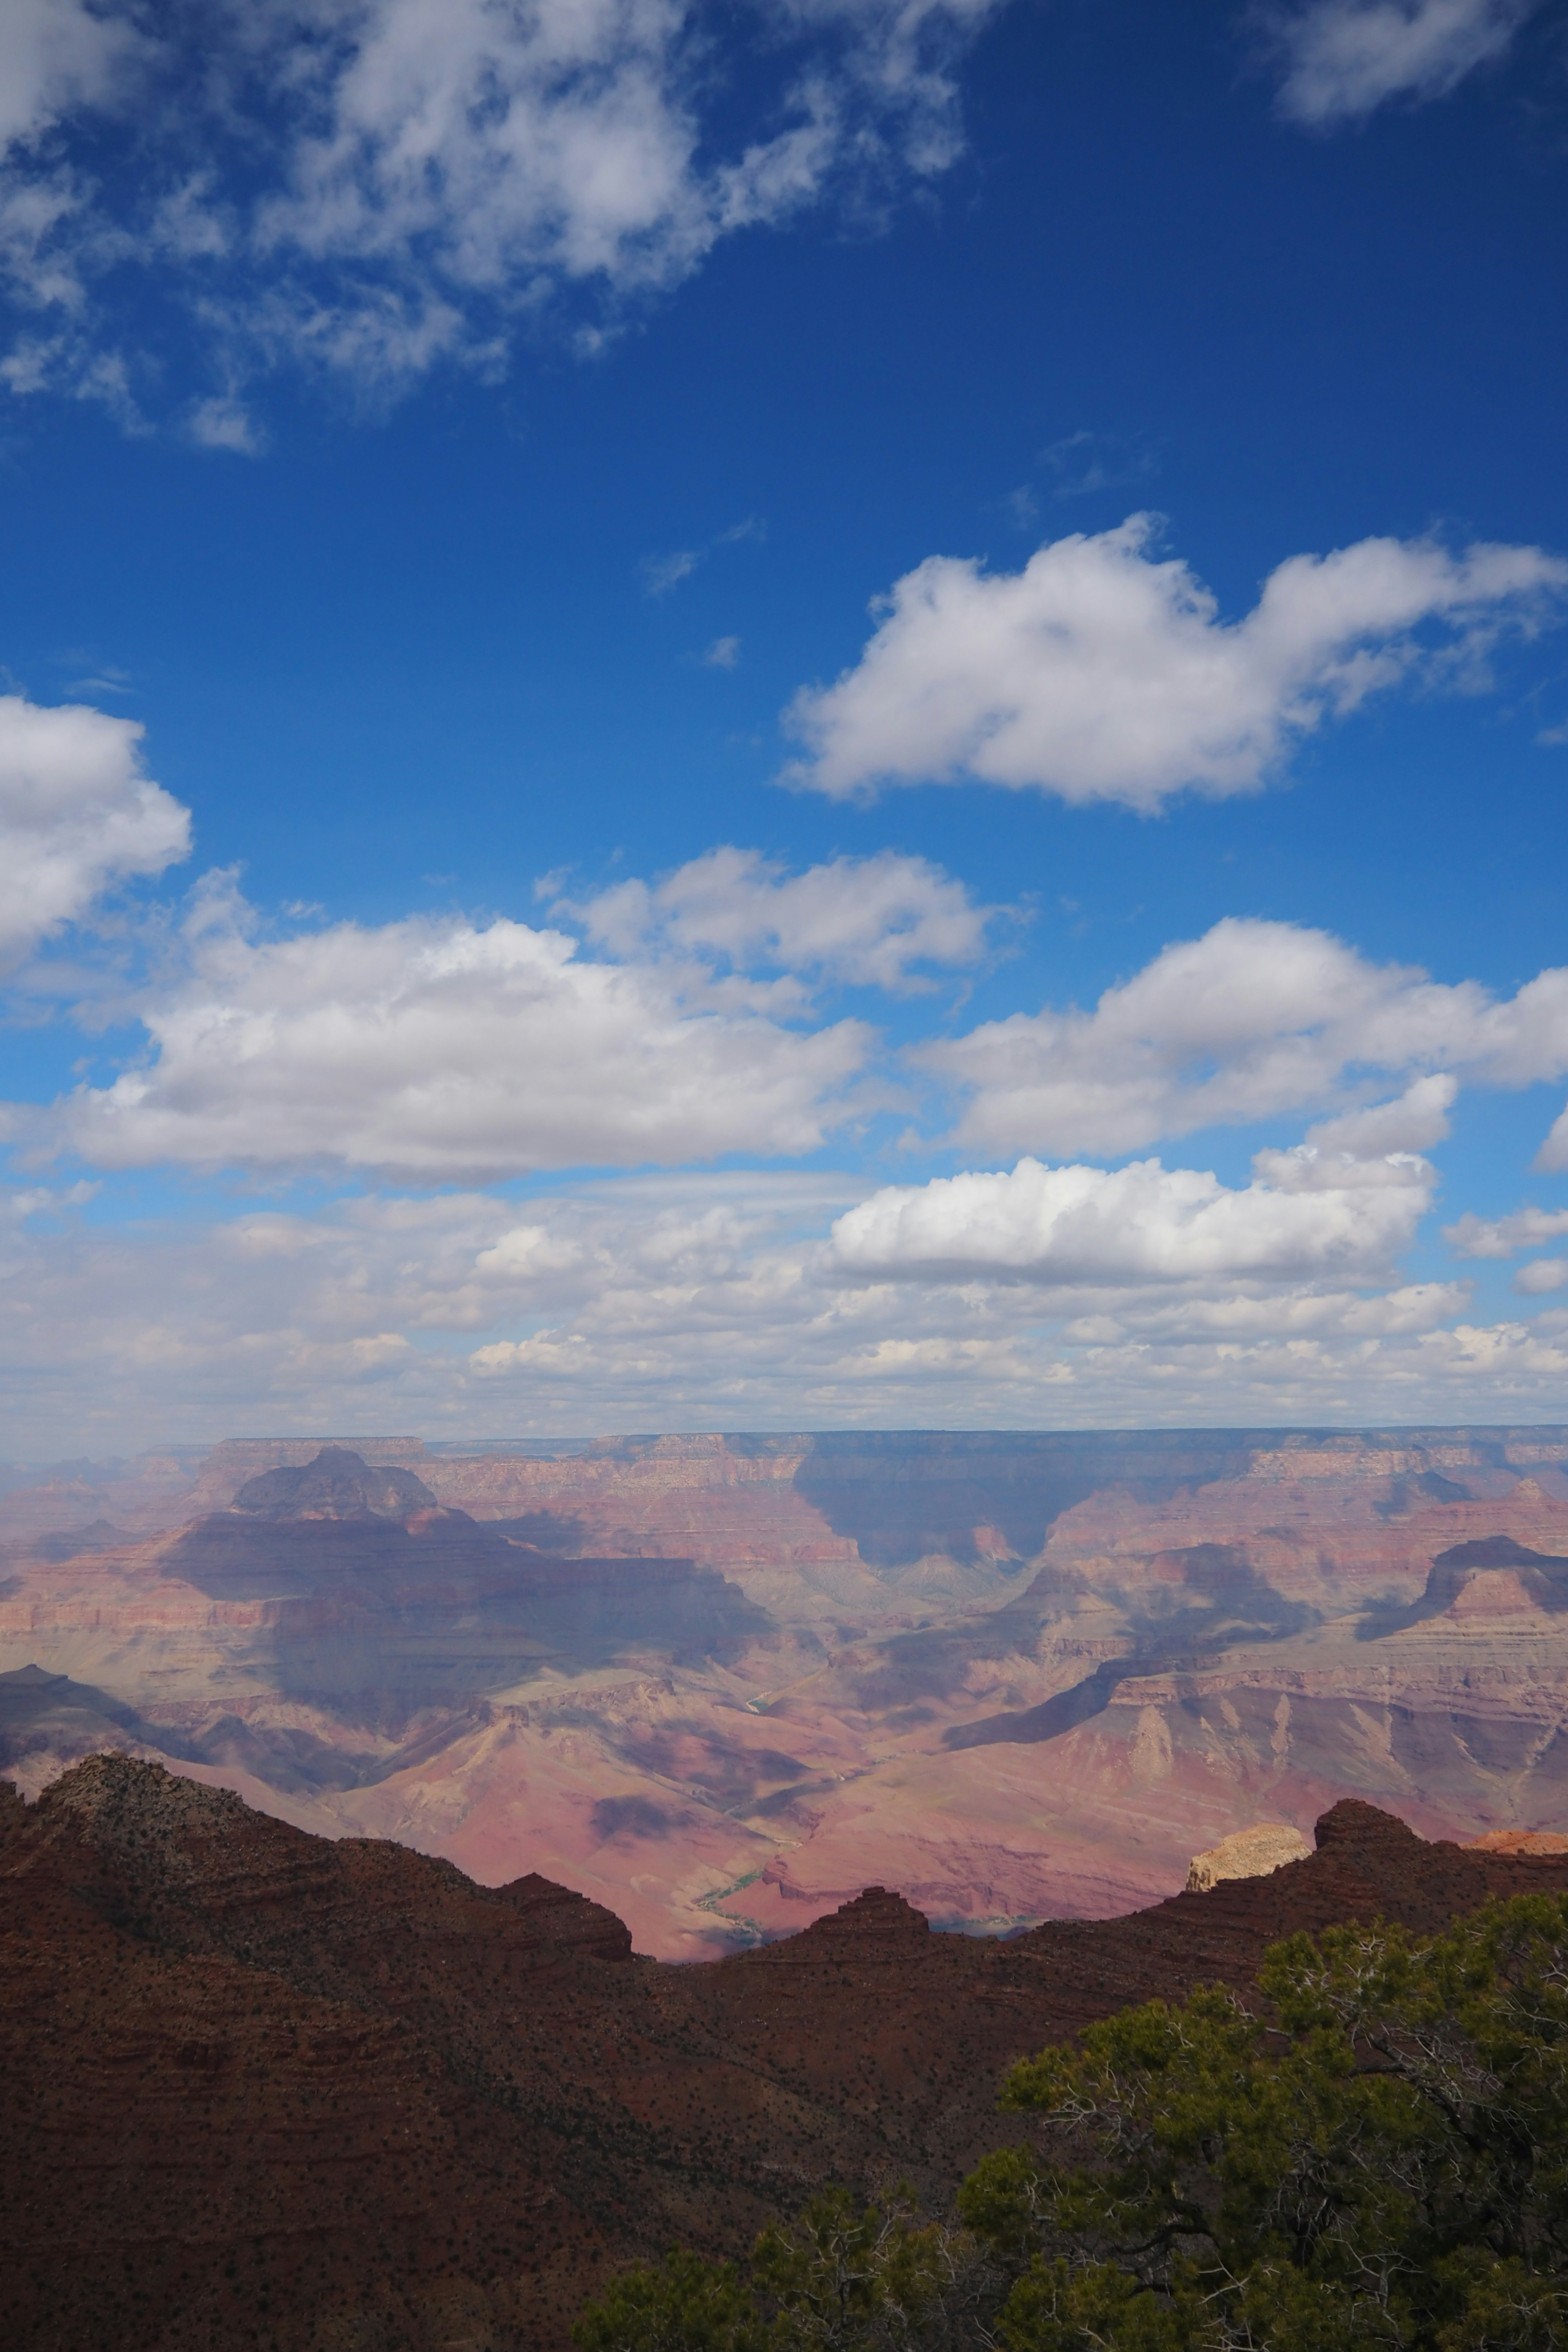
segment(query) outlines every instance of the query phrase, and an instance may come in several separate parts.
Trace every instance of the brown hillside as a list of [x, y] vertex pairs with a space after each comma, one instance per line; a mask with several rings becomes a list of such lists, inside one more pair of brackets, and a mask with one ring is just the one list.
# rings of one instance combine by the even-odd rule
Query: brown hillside
[[993, 2110], [997, 2077], [1009, 2059], [1123, 2003], [1217, 1977], [1244, 1984], [1280, 1933], [1379, 1913], [1426, 1931], [1495, 1892], [1568, 1885], [1568, 1855], [1522, 1857], [1423, 1843], [1392, 1817], [1348, 1801], [1323, 1817], [1315, 1854], [1261, 1880], [1230, 1882], [1114, 1921], [1052, 1923], [1005, 1944], [935, 1934], [900, 1897], [875, 1888], [795, 1937], [733, 1958], [681, 1968], [637, 1958], [613, 1914], [537, 1876], [483, 1889], [449, 1865], [384, 1842], [319, 1840], [147, 1762], [96, 1755], [24, 1808], [0, 1782], [0, 2139], [4, 2202], [0, 2340], [22, 2352], [237, 2352], [237, 2347], [501, 2352], [562, 2346], [569, 2315], [605, 2266], [682, 2241], [732, 2249], [816, 2181], [910, 2174], [934, 2201], [1007, 2126]]

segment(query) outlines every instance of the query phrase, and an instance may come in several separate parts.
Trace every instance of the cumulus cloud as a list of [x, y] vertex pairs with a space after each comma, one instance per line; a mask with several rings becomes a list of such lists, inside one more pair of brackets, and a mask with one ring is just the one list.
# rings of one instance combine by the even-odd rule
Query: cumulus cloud
[[[591, 350], [626, 299], [670, 286], [697, 267], [718, 241], [748, 227], [780, 223], [836, 193], [924, 178], [950, 164], [961, 145], [955, 68], [967, 42], [1003, 0], [765, 0], [731, 9], [706, 0], [206, 0], [196, 9], [147, 12], [130, 0], [16, 0], [0, 37], [0, 147], [10, 142], [0, 200], [0, 248], [23, 302], [82, 316], [116, 268], [151, 270], [207, 338], [225, 391], [193, 415], [218, 447], [239, 446], [245, 408], [230, 404], [237, 377], [285, 359], [348, 374], [361, 389], [388, 393], [446, 359], [494, 371], [518, 322], [576, 290], [592, 298], [573, 313]], [[53, 370], [36, 367], [13, 388], [77, 388], [69, 347], [55, 343]]]
[[1359, 1158], [1380, 1153], [1423, 1151], [1447, 1138], [1450, 1130], [1447, 1115], [1459, 1091], [1458, 1081], [1449, 1073], [1438, 1073], [1414, 1080], [1397, 1098], [1346, 1113], [1313, 1125], [1305, 1140], [1310, 1149], [1331, 1155], [1342, 1152]]
[[1535, 1165], [1544, 1172], [1557, 1173], [1568, 1171], [1568, 1108], [1564, 1109], [1553, 1124], [1536, 1158]]
[[[690, 862], [654, 886], [635, 879], [554, 912], [587, 935], [500, 919], [333, 924], [268, 931], [226, 875], [207, 876], [141, 982], [124, 982], [121, 1010], [142, 1021], [147, 1050], [108, 1084], [85, 1084], [52, 1105], [0, 1108], [0, 1134], [38, 1160], [67, 1150], [105, 1169], [167, 1163], [267, 1171], [303, 1165], [395, 1171], [403, 1178], [440, 1183], [570, 1166], [692, 1163], [731, 1152], [792, 1156], [816, 1150], [848, 1116], [906, 1096], [866, 1076], [876, 1034], [862, 1023], [820, 1013], [816, 992], [853, 983], [907, 993], [985, 959], [998, 915], [931, 862], [889, 852], [793, 872], [754, 852], [726, 846]], [[51, 802], [47, 849], [76, 855], [78, 911], [105, 876], [184, 848], [184, 813], [134, 774], [135, 726], [91, 712], [31, 713], [106, 757], [131, 814], [110, 805], [98, 770], [72, 772], [78, 805]], [[31, 940], [54, 917], [39, 855], [15, 918]]]
[[1368, 1423], [1559, 1418], [1568, 1360], [1568, 1316], [1556, 1310], [1487, 1327], [1466, 1322], [1458, 1287], [1405, 1283], [1382, 1293], [1332, 1280], [1165, 1280], [1059, 1291], [1030, 1280], [892, 1280], [850, 1271], [826, 1240], [831, 1223], [855, 1204], [857, 1185], [840, 1176], [754, 1173], [622, 1178], [533, 1192], [524, 1203], [472, 1192], [254, 1208], [216, 1222], [199, 1209], [119, 1224], [52, 1213], [0, 1235], [8, 1312], [0, 1400], [14, 1455], [121, 1452], [179, 1430], [214, 1437], [238, 1427], [347, 1432], [414, 1426], [452, 1436], [662, 1428]]
[[1513, 1278], [1513, 1288], [1524, 1296], [1538, 1296], [1553, 1292], [1568, 1284], [1568, 1260], [1542, 1260], [1534, 1261], [1520, 1268]]
[[988, 573], [977, 560], [931, 556], [894, 585], [859, 662], [828, 688], [803, 689], [786, 717], [808, 754], [789, 772], [795, 782], [841, 798], [886, 784], [969, 780], [1051, 792], [1072, 803], [1114, 802], [1149, 812], [1185, 787], [1217, 796], [1258, 788], [1299, 738], [1405, 679], [1442, 676], [1474, 685], [1479, 656], [1503, 626], [1530, 630], [1568, 583], [1568, 564], [1534, 548], [1479, 545], [1456, 557], [1433, 542], [1370, 539], [1324, 556], [1297, 555], [1276, 567], [1253, 610], [1237, 622], [1221, 620], [1215, 599], [1184, 562], [1154, 555], [1155, 519], [1141, 513], [1103, 534], [1074, 534], [1040, 548], [1021, 573]]
[[11, 1108], [5, 1130], [37, 1150], [71, 1150], [103, 1169], [168, 1163], [257, 1171], [307, 1164], [385, 1170], [425, 1181], [510, 1175], [547, 1167], [697, 1161], [732, 1151], [795, 1155], [815, 1149], [843, 1113], [842, 1091], [865, 1061], [869, 1032], [849, 1020], [804, 1034], [754, 1009], [741, 988], [707, 1003], [683, 976], [649, 962], [628, 967], [584, 958], [569, 935], [510, 921], [406, 920], [372, 929], [347, 922], [280, 939], [258, 938], [245, 905], [220, 886], [201, 897], [187, 936], [187, 969], [141, 1007], [152, 1050], [107, 1087], [85, 1086], [44, 1113]]
[[187, 810], [141, 772], [141, 725], [84, 706], [42, 707], [8, 694], [0, 698], [0, 967], [15, 967], [47, 936], [85, 915], [105, 890], [131, 877], [155, 876], [189, 854], [190, 826]]
[[1273, 10], [1268, 21], [1286, 68], [1279, 101], [1286, 116], [1307, 126], [1325, 128], [1364, 118], [1389, 100], [1427, 101], [1446, 96], [1477, 68], [1500, 58], [1540, 0], [1309, 0], [1309, 5]]
[[144, 47], [127, 18], [88, 7], [82, 0], [9, 0], [0, 17], [0, 145], [36, 138], [70, 108], [100, 104]]
[[756, 852], [725, 845], [688, 863], [655, 887], [636, 879], [615, 887], [578, 908], [569, 908], [595, 940], [625, 956], [656, 944], [699, 955], [721, 954], [739, 968], [780, 967], [786, 971], [898, 991], [931, 985], [921, 968], [973, 966], [987, 953], [989, 926], [1001, 910], [975, 904], [964, 886], [923, 858], [887, 851], [867, 858], [839, 857], [795, 875]]
[[1307, 1182], [1296, 1184], [1284, 1154], [1271, 1177], [1239, 1190], [1224, 1187], [1213, 1174], [1142, 1160], [1111, 1172], [1080, 1165], [1049, 1167], [1027, 1157], [1010, 1171], [960, 1174], [920, 1186], [885, 1188], [837, 1221], [831, 1237], [838, 1261], [847, 1271], [889, 1279], [1011, 1279], [1063, 1286], [1335, 1279], [1373, 1281], [1386, 1275], [1393, 1255], [1408, 1243], [1430, 1200], [1431, 1170], [1415, 1157], [1340, 1164], [1331, 1181], [1318, 1181], [1309, 1156]]
[[[313, 1164], [442, 1183], [574, 1166], [689, 1163], [736, 1151], [771, 1157], [814, 1151], [851, 1117], [909, 1106], [911, 1070], [958, 1105], [948, 1143], [994, 1152], [1115, 1158], [1200, 1129], [1321, 1114], [1298, 1146], [1258, 1154], [1259, 1181], [1292, 1194], [1364, 1189], [1442, 1139], [1460, 1082], [1519, 1087], [1568, 1073], [1568, 970], [1545, 971], [1505, 1000], [1474, 982], [1436, 982], [1417, 968], [1376, 964], [1326, 932], [1228, 918], [1198, 940], [1175, 943], [1092, 1006], [1020, 1013], [904, 1049], [902, 1080], [864, 1022], [833, 1017], [832, 991], [853, 985], [910, 994], [983, 963], [1009, 909], [985, 906], [930, 861], [889, 851], [791, 872], [756, 852], [725, 845], [651, 883], [631, 878], [579, 903], [557, 898], [551, 927], [455, 917], [328, 926], [268, 931], [226, 877], [208, 877], [141, 982], [123, 982], [120, 1011], [143, 1023], [147, 1049], [108, 1083], [85, 1083], [56, 1103], [0, 1111], [0, 1133], [38, 1160], [65, 1150], [105, 1169], [167, 1163], [264, 1171]], [[119, 760], [121, 806], [87, 790], [13, 864], [37, 885], [11, 914], [22, 947], [111, 879], [184, 854], [185, 813], [134, 772], [135, 728], [91, 711], [41, 715], [90, 722], [85, 739]], [[1449, 1231], [1463, 1252], [1502, 1255], [1497, 1234], [1468, 1218]]]
[[1535, 1247], [1568, 1234], [1568, 1211], [1545, 1211], [1531, 1206], [1500, 1219], [1487, 1221], [1468, 1213], [1443, 1230], [1444, 1237], [1459, 1255], [1471, 1258], [1505, 1259], [1523, 1248]]
[[[1520, 1087], [1568, 1074], [1568, 968], [1549, 969], [1503, 1000], [1474, 982], [1436, 982], [1417, 967], [1377, 964], [1326, 932], [1284, 923], [1226, 918], [1198, 940], [1172, 944], [1131, 979], [1106, 991], [1095, 1007], [1017, 1014], [916, 1049], [915, 1062], [967, 1095], [955, 1139], [983, 1150], [1117, 1155], [1213, 1124], [1250, 1123], [1303, 1110], [1340, 1113], [1313, 1136], [1327, 1150], [1416, 1150], [1440, 1139], [1457, 1078], [1497, 1087]], [[1364, 1097], [1392, 1081], [1405, 1086], [1398, 1099], [1366, 1106]]]

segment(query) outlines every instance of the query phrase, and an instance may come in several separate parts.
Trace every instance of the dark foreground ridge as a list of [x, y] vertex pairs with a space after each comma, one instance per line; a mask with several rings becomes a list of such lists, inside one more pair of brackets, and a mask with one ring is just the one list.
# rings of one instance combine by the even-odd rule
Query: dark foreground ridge
[[994, 2108], [999, 2074], [1012, 2059], [1125, 2004], [1217, 1979], [1246, 1986], [1268, 1945], [1291, 1930], [1378, 1916], [1428, 1933], [1492, 1894], [1568, 1887], [1568, 1855], [1521, 1858], [1425, 1842], [1373, 1807], [1344, 1801], [1320, 1822], [1316, 1854], [1263, 1879], [1229, 1882], [1115, 1921], [1050, 1923], [1005, 1944], [936, 1935], [899, 1895], [875, 1887], [796, 1937], [739, 1957], [681, 1968], [633, 1957], [628, 1932], [608, 1911], [536, 1875], [482, 1889], [451, 1866], [384, 1842], [319, 1840], [154, 1765], [106, 1754], [89, 1758], [26, 1807], [0, 1782], [0, 2342], [29, 2352], [237, 2352], [248, 2346], [326, 2352], [551, 2352], [604, 2270], [681, 2242], [730, 2252], [827, 2178], [858, 2188], [906, 2175], [939, 2207], [983, 2150], [1013, 2132]]

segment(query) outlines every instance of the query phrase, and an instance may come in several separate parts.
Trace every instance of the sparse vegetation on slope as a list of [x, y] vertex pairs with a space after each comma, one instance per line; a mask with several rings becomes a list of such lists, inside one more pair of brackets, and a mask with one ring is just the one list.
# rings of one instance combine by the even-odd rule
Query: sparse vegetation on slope
[[892, 2352], [924, 2345], [999, 2346], [1005, 2352], [1328, 2352], [1379, 2345], [1395, 2352], [1548, 2352], [1568, 2340], [1568, 1896], [1543, 1894], [1495, 1902], [1425, 1943], [1385, 1925], [1295, 1935], [1270, 1949], [1259, 1975], [1260, 2005], [1218, 1986], [1129, 2009], [1013, 2067], [1002, 2105], [1036, 2119], [1036, 2136], [984, 2157], [958, 2193], [958, 2229], [921, 2224], [908, 2202], [858, 2210], [844, 2196], [815, 2199], [795, 2230], [765, 2232], [754, 2252], [749, 2298], [735, 2274], [682, 2254], [617, 2280], [576, 2329], [585, 2352], [744, 2352], [754, 2347]]

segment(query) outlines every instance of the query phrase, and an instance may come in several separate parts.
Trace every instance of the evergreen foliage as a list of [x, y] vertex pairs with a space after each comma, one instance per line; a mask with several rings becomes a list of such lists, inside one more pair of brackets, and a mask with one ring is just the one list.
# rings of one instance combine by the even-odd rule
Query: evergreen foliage
[[1220, 1987], [1127, 2011], [1012, 2069], [1002, 2105], [1031, 2119], [1031, 2137], [986, 2157], [959, 2191], [960, 2230], [921, 2223], [909, 2192], [864, 2210], [839, 2189], [817, 2196], [795, 2227], [765, 2231], [753, 2253], [749, 2290], [730, 2269], [682, 2255], [617, 2282], [577, 2326], [584, 2352], [896, 2352], [921, 2346], [1000, 2347], [1002, 2352], [1568, 2352], [1568, 1895], [1500, 1901], [1424, 1944], [1379, 1925], [1291, 1937], [1267, 1955], [1257, 2009]]
[[919, 2221], [912, 2192], [902, 2184], [879, 2202], [862, 2206], [843, 2189], [828, 2189], [813, 2197], [794, 2226], [773, 2223], [759, 2236], [752, 2258], [752, 2294], [739, 2289], [732, 2268], [679, 2252], [613, 2281], [602, 2300], [587, 2308], [572, 2331], [583, 2352], [915, 2352], [969, 2341], [957, 2332], [966, 2315], [965, 2274], [972, 2251], [960, 2233]]

